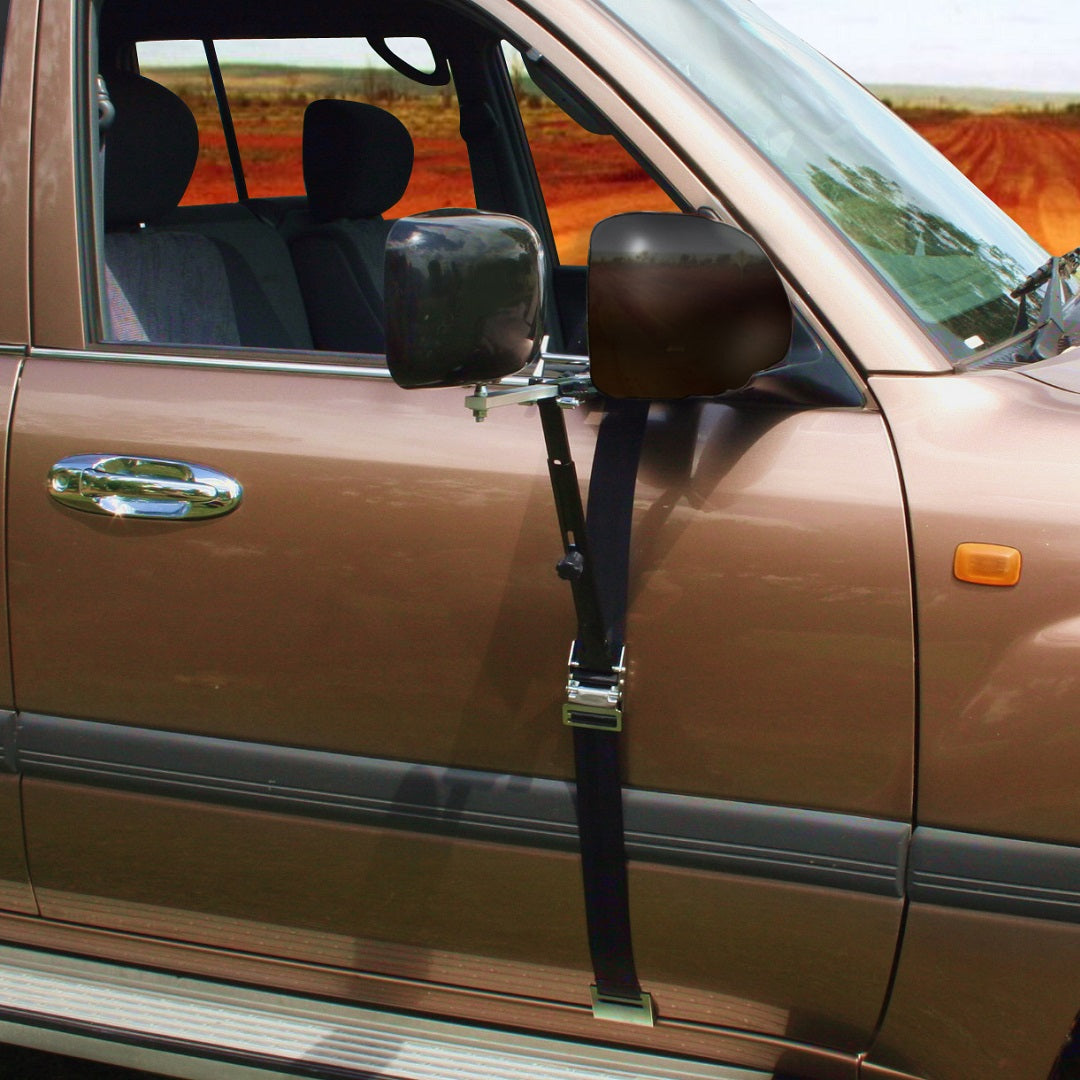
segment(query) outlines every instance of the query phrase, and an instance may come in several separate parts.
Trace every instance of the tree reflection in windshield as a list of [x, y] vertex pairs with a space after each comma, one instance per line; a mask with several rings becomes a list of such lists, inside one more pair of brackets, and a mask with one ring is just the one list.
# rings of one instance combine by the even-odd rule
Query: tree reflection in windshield
[[909, 199], [900, 184], [868, 165], [852, 166], [830, 156], [830, 170], [813, 165], [806, 167], [815, 202], [910, 302], [922, 318], [949, 329], [961, 342], [976, 338], [995, 342], [1009, 336], [1016, 321], [1019, 304], [1008, 295], [1027, 271], [1001, 249], [975, 238], [951, 221]]

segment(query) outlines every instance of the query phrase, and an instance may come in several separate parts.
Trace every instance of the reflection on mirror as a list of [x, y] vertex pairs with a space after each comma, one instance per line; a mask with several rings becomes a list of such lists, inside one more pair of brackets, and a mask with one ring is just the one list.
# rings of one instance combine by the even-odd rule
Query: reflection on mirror
[[401, 219], [392, 226], [386, 245], [385, 288], [387, 322], [387, 363], [395, 382], [406, 388], [457, 386], [492, 381], [520, 370], [538, 357], [541, 339], [542, 280], [540, 239], [531, 225], [515, 217], [472, 210], [444, 209]]
[[715, 395], [741, 387], [756, 372], [780, 362], [788, 351], [792, 330], [792, 311], [779, 275], [755, 240], [739, 230], [704, 216], [664, 213], [629, 213], [601, 221], [592, 232], [589, 259], [588, 318], [592, 380], [602, 392], [617, 397], [665, 399]]

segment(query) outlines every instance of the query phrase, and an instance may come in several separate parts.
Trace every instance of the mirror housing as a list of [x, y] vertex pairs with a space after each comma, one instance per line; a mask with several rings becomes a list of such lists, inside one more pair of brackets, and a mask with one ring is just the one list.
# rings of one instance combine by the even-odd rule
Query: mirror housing
[[518, 371], [538, 358], [542, 336], [542, 257], [539, 237], [531, 225], [513, 216], [471, 210], [445, 209], [403, 218], [393, 224], [386, 244], [385, 287], [387, 325], [387, 362], [393, 379], [404, 388], [460, 386], [493, 381]]
[[592, 381], [602, 392], [616, 398], [673, 399], [694, 396], [713, 396], [744, 386], [752, 375], [781, 361], [789, 349], [793, 323], [792, 310], [779, 274], [758, 244], [747, 233], [703, 215], [635, 212], [607, 218], [595, 227], [589, 244], [588, 329]]

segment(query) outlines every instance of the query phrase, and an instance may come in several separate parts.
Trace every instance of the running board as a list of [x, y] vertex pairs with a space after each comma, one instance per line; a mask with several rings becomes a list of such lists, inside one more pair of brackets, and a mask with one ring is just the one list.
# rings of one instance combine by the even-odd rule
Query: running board
[[772, 1074], [659, 1055], [524, 1035], [281, 994], [14, 947], [0, 946], [0, 1041], [191, 1080], [270, 1080], [277, 1077], [393, 1078], [397, 1080], [718, 1080], [769, 1080]]

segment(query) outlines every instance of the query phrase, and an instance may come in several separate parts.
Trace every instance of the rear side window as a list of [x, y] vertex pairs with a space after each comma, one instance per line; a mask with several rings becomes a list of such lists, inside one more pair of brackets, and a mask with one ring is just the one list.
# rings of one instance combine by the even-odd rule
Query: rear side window
[[[248, 196], [258, 199], [304, 195], [302, 144], [304, 112], [310, 101], [329, 98], [366, 102], [393, 113], [410, 130], [416, 156], [410, 184], [401, 201], [385, 213], [391, 219], [435, 205], [475, 206], [467, 149], [460, 136], [457, 100], [452, 86], [428, 86], [409, 79], [384, 63], [363, 38], [312, 39], [219, 40], [214, 43], [233, 123]], [[142, 43], [137, 47], [142, 73], [169, 88], [184, 100], [197, 118], [200, 143], [199, 161], [181, 205], [217, 204], [238, 198], [224, 134], [202, 42], [196, 41]], [[423, 38], [388, 39], [387, 44], [423, 72], [431, 52]]]

